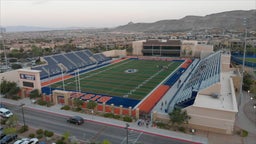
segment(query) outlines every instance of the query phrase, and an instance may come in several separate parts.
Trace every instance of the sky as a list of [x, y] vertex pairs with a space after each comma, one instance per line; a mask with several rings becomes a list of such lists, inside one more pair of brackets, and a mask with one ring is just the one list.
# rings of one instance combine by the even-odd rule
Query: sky
[[67, 27], [94, 27], [98, 28], [107, 27], [115, 27], [120, 25], [124, 25], [132, 21], [133, 23], [146, 22], [152, 22], [169, 19], [179, 19], [189, 15], [203, 16], [214, 13], [235, 10], [247, 10], [256, 9], [256, 0], [92, 0], [21, 0], [0, 0], [1, 7], [0, 8], [0, 25], [5, 26], [34, 26], [58, 28]]

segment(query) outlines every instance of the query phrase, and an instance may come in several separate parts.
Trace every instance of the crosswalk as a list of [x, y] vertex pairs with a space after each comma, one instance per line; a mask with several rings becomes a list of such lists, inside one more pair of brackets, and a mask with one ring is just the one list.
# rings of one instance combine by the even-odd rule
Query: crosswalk
[[[140, 142], [138, 141], [141, 136], [143, 133], [144, 132], [138, 132], [131, 130], [128, 132], [128, 144], [137, 144]], [[124, 137], [124, 138], [121, 143], [122, 144], [126, 144], [127, 142], [127, 137]]]

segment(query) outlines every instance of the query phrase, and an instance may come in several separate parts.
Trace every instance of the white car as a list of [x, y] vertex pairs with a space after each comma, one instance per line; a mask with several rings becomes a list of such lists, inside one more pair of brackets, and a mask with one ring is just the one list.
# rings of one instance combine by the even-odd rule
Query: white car
[[32, 139], [27, 138], [23, 138], [23, 139], [17, 141], [13, 144], [38, 144], [39, 142], [40, 141], [36, 138], [30, 138]]
[[13, 114], [11, 111], [5, 108], [0, 108], [0, 116], [5, 117], [3, 118], [8, 118], [12, 116]]
[[16, 144], [28, 144], [28, 143], [30, 139], [28, 138], [24, 138], [20, 140], [18, 140], [15, 142], [13, 143]]
[[36, 138], [31, 138], [28, 144], [38, 144], [39, 142], [40, 141]]

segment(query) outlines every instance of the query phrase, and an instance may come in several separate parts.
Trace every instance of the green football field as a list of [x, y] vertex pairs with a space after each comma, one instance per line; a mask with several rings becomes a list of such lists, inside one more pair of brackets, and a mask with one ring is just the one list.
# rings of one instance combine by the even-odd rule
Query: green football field
[[[79, 86], [78, 79], [80, 79], [80, 84], [81, 92], [87, 92], [106, 95], [113, 96], [127, 97], [140, 100], [142, 99], [161, 82], [179, 66], [182, 62], [157, 61], [149, 60], [126, 60], [121, 62], [104, 67], [84, 74], [80, 74], [79, 77], [77, 76], [64, 81], [65, 90], [78, 90]], [[59, 83], [52, 84], [51, 87], [56, 88], [63, 88], [63, 82], [57, 82]], [[130, 69], [134, 70], [131, 74], [126, 71]]]
[[[256, 63], [256, 58], [245, 58], [245, 61]], [[242, 60], [244, 59], [242, 58], [238, 58]]]
[[245, 61], [256, 63], [256, 58], [245, 58]]

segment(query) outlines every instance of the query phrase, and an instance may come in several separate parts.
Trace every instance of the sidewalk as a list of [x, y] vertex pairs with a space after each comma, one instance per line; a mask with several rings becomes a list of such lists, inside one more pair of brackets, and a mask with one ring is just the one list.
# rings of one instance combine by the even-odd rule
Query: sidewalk
[[[65, 116], [69, 116], [78, 115], [84, 118], [84, 119], [98, 123], [102, 123], [108, 125], [124, 128], [126, 126], [126, 122], [113, 119], [106, 118], [94, 115], [79, 113], [71, 111], [61, 110], [61, 106], [57, 105], [49, 107], [42, 106], [35, 104], [32, 103], [30, 99], [26, 98], [16, 101], [8, 99], [2, 98], [1, 97], [1, 102], [13, 105], [17, 105], [25, 104], [24, 108], [28, 108], [36, 110], [45, 111], [51, 113], [53, 113]], [[132, 122], [134, 123], [129, 123], [129, 129], [145, 133], [152, 134], [159, 136], [183, 140], [183, 141], [187, 141], [197, 143], [201, 143], [206, 144], [208, 143], [208, 139], [204, 137], [195, 135], [192, 135], [181, 133], [165, 130], [152, 127], [144, 127], [138, 126], [136, 122]]]

